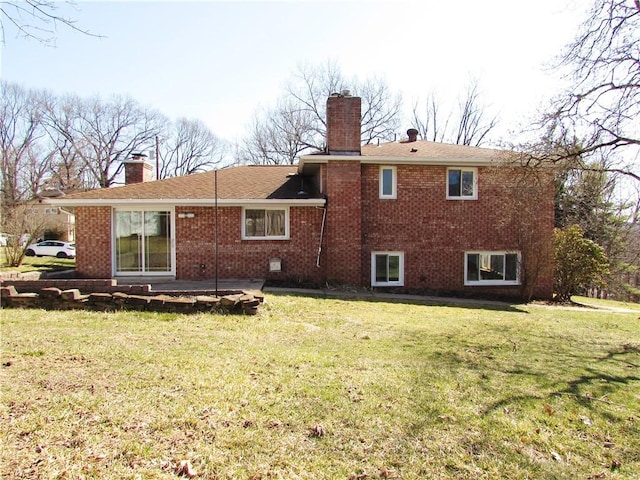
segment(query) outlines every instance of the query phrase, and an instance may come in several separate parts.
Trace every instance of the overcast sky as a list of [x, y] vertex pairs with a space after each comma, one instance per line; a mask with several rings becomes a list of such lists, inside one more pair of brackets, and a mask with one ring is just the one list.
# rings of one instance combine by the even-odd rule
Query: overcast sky
[[444, 98], [462, 94], [469, 77], [478, 77], [483, 99], [501, 118], [502, 135], [515, 128], [560, 88], [557, 75], [544, 68], [574, 36], [591, 0], [464, 0], [450, 1], [436, 0], [372, 2], [355, 0], [338, 2], [216, 2], [78, 2], [74, 11], [60, 3], [60, 12], [76, 18], [78, 27], [103, 36], [92, 37], [58, 26], [56, 47], [48, 47], [33, 40], [18, 39], [11, 28], [6, 29], [1, 61], [1, 78], [30, 87], [48, 89], [57, 94], [76, 93], [82, 96], [124, 94], [171, 117], [201, 118], [218, 136], [234, 141], [244, 136], [257, 107], [272, 105], [299, 64], [321, 65], [333, 60], [347, 76], [356, 75], [361, 79], [376, 75], [384, 78], [391, 88], [402, 93], [407, 115], [414, 101], [435, 90]]

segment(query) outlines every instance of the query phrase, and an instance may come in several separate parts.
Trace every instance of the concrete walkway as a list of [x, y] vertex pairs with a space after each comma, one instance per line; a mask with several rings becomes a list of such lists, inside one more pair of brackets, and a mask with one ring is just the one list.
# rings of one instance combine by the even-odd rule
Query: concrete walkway
[[[151, 285], [150, 292], [156, 294], [183, 294], [188, 295], [213, 294], [216, 290], [216, 280], [200, 280], [196, 281], [184, 280], [153, 279], [148, 277], [144, 278], [125, 278], [119, 277], [117, 281], [119, 285]], [[261, 291], [264, 285], [265, 279], [218, 279], [217, 286], [218, 293], [219, 292]]]

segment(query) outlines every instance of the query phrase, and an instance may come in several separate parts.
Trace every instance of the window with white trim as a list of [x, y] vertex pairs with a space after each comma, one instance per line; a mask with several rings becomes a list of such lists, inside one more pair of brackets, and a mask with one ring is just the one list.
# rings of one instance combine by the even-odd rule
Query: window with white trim
[[257, 239], [280, 240], [289, 238], [289, 212], [288, 208], [244, 208], [242, 222], [242, 239]]
[[371, 286], [404, 286], [404, 252], [372, 252], [371, 259]]
[[472, 200], [477, 199], [477, 168], [447, 168], [447, 199]]
[[494, 252], [465, 252], [465, 279], [464, 284], [468, 286], [479, 285], [520, 285], [520, 252], [508, 252], [496, 251]]
[[397, 199], [397, 188], [396, 167], [385, 166], [381, 166], [379, 170], [379, 199]]

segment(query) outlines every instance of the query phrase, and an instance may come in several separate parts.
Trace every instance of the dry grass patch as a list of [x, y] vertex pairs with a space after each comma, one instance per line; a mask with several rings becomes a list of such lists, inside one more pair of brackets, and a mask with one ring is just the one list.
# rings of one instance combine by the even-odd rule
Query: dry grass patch
[[517, 307], [502, 310], [317, 299], [272, 294], [256, 317], [135, 313], [52, 312], [20, 310], [2, 311], [2, 390], [0, 475], [4, 478], [103, 478], [303, 479], [426, 478], [638, 478], [640, 425], [640, 329], [637, 314]]

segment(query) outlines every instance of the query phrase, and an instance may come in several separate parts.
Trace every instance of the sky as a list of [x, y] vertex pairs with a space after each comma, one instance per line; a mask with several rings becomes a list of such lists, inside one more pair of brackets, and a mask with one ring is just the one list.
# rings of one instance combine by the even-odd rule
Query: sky
[[376, 76], [385, 80], [391, 90], [402, 93], [405, 118], [400, 134], [410, 128], [409, 115], [413, 104], [435, 91], [443, 100], [462, 95], [470, 78], [478, 78], [482, 102], [500, 117], [499, 135], [505, 140], [563, 87], [559, 74], [547, 67], [576, 33], [592, 0], [522, 0], [316, 1], [200, 1], [76, 2], [73, 7], [57, 2], [60, 14], [74, 18], [78, 27], [101, 37], [87, 36], [63, 26], [57, 27], [55, 47], [19, 37], [4, 20], [5, 38], [0, 50], [0, 75], [3, 80], [59, 94], [73, 93], [83, 96], [129, 95], [143, 105], [157, 109], [172, 119], [182, 117], [203, 120], [216, 135], [230, 141], [242, 141], [258, 108], [274, 105], [299, 65], [321, 66], [334, 61], [346, 76], [363, 80]]

